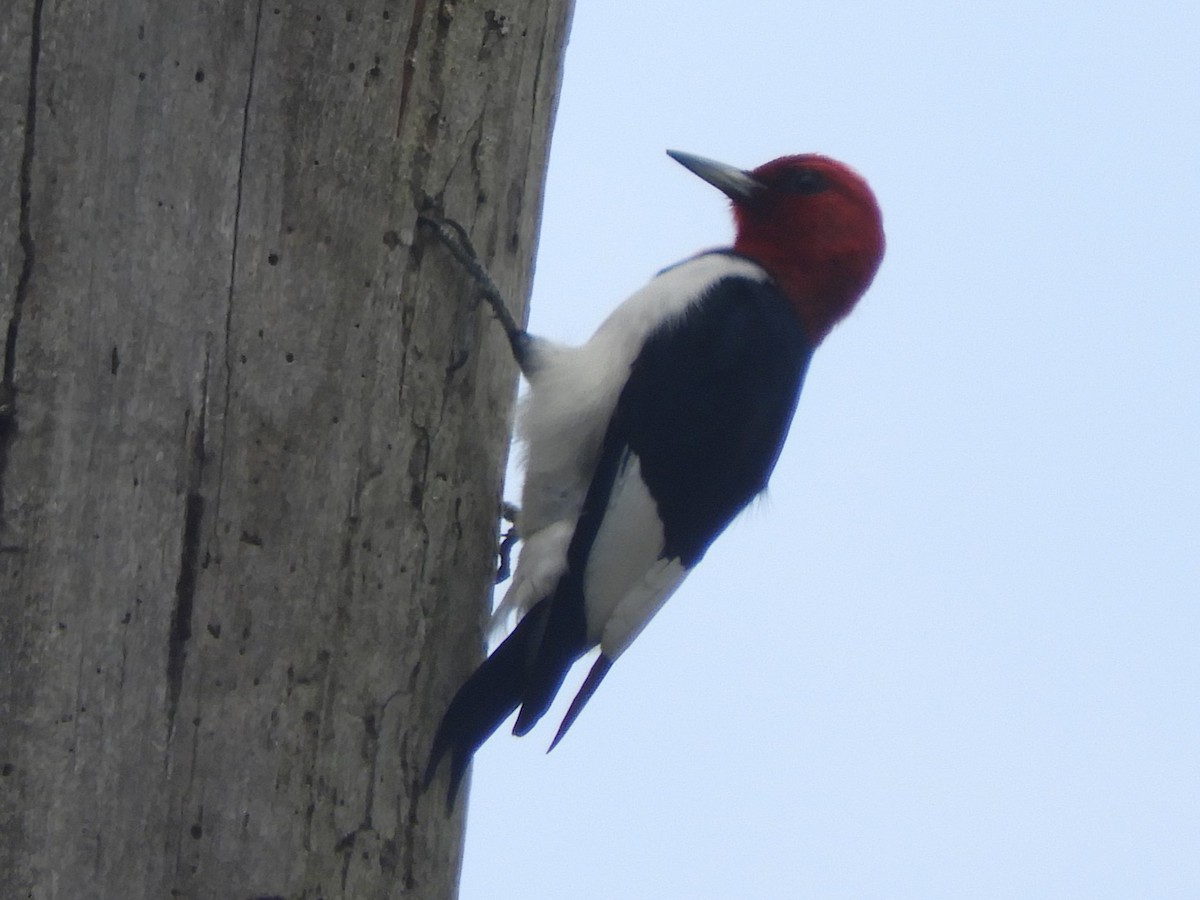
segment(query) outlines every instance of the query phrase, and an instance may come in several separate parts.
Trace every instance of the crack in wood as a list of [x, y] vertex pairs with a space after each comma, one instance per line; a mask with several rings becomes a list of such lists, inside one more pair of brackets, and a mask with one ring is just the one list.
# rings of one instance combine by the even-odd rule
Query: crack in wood
[[424, 16], [425, 0], [415, 0], [409, 27], [409, 32], [402, 58], [402, 72], [396, 129], [396, 136], [400, 137], [408, 104], [408, 100], [414, 73], [416, 69], [416, 51], [419, 40], [421, 22]]
[[15, 352], [22, 310], [27, 296], [35, 258], [35, 249], [31, 225], [32, 171], [35, 153], [38, 77], [41, 52], [41, 23], [44, 0], [34, 0], [30, 39], [30, 57], [22, 156], [19, 177], [19, 208], [18, 229], [23, 258], [15, 294], [12, 313], [7, 328], [3, 366], [3, 383], [9, 387], [13, 386], [15, 371]]
[[246, 93], [243, 105], [238, 165], [235, 189], [234, 214], [231, 243], [229, 279], [226, 300], [223, 343], [225, 378], [220, 424], [221, 437], [218, 449], [217, 472], [214, 514], [218, 514], [221, 506], [226, 441], [225, 434], [228, 421], [228, 413], [232, 400], [232, 388], [234, 372], [234, 356], [231, 350], [232, 342], [234, 302], [238, 269], [238, 254], [244, 182], [248, 142], [250, 114], [257, 68], [263, 10], [263, 0], [258, 0], [248, 68]]
[[191, 437], [184, 505], [184, 522], [182, 532], [179, 569], [168, 635], [167, 662], [167, 735], [169, 741], [173, 736], [189, 642], [192, 635], [192, 623], [198, 570], [201, 566], [201, 526], [204, 514], [205, 500], [201, 490], [206, 457], [206, 429], [208, 400], [209, 356], [206, 351], [200, 410], [196, 425]]
[[43, 6], [45, 0], [34, 0], [30, 36], [29, 69], [22, 153], [19, 176], [18, 236], [22, 254], [22, 260], [10, 316], [5, 335], [2, 372], [0, 376], [0, 528], [4, 521], [4, 485], [10, 446], [17, 434], [16, 417], [17, 390], [15, 381], [16, 353], [20, 323], [35, 263], [35, 248], [31, 225], [32, 171], [35, 153], [36, 120]]

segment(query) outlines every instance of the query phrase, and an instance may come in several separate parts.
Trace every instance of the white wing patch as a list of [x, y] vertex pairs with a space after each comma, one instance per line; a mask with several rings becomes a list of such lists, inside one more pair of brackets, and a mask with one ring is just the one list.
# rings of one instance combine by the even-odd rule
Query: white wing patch
[[680, 585], [690, 572], [678, 559], [658, 559], [618, 604], [613, 614], [605, 626], [601, 639], [602, 652], [611, 660], [615, 660], [633, 641]]
[[657, 506], [642, 477], [639, 457], [628, 452], [616, 476], [603, 520], [593, 542], [584, 574], [584, 592], [590, 641], [600, 642], [604, 655], [614, 661], [638, 634], [683, 580], [688, 572], [678, 560], [663, 559], [664, 536]]

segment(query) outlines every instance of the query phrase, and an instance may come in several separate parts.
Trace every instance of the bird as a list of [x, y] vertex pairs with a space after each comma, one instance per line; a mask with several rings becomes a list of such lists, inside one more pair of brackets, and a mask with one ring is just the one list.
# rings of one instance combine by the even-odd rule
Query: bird
[[460, 226], [449, 220], [423, 219], [475, 278], [503, 327], [529, 389], [518, 414], [517, 435], [525, 450], [524, 480], [515, 528], [523, 543], [511, 585], [492, 618], [495, 626], [516, 619], [516, 626], [455, 693], [433, 738], [424, 783], [430, 788], [443, 758], [451, 758], [446, 802], [452, 805], [473, 754], [515, 710], [514, 735], [526, 735], [545, 714], [573, 664], [599, 646], [599, 653], [549, 746], [556, 747], [616, 661], [705, 555], [711, 544], [752, 500], [765, 489], [786, 439], [813, 351], [866, 293], [882, 261], [885, 244], [880, 208], [868, 183], [848, 165], [815, 153], [782, 156], [748, 171], [694, 154], [668, 150], [667, 155], [728, 197], [736, 229], [732, 245], [699, 253], [662, 271], [616, 308], [585, 343], [572, 347], [530, 334], [515, 322]]

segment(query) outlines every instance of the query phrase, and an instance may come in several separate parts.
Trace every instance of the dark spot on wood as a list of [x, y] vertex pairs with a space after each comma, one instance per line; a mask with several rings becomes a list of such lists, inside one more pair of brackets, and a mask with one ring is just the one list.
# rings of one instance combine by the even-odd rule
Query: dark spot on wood
[[116, 375], [118, 371], [120, 363], [118, 348], [113, 345], [110, 356], [110, 370], [112, 375]]
[[195, 73], [195, 81], [198, 83], [202, 83], [205, 79], [205, 73], [202, 69], [198, 69]]
[[16, 413], [16, 387], [10, 382], [0, 382], [0, 438], [6, 437]]
[[190, 834], [193, 839], [200, 839], [203, 834], [202, 826], [198, 823], [194, 823], [190, 829]]
[[356, 62], [350, 62], [347, 68], [348, 72], [354, 72], [356, 69]]
[[10, 763], [6, 763], [0, 766], [0, 777], [7, 777], [11, 775], [14, 770], [14, 766]]
[[382, 842], [379, 861], [380, 866], [383, 871], [389, 873], [395, 873], [399, 858], [398, 841], [394, 838], [387, 838]]
[[507, 17], [496, 12], [496, 10], [486, 10], [484, 14], [485, 20], [485, 26], [488, 31], [497, 33], [502, 36], [507, 34]]
[[278, 264], [279, 260], [279, 255], [273, 252], [268, 254], [267, 261], [269, 265], [274, 266]]
[[143, 71], [138, 73], [138, 77], [137, 75], [139, 81], [145, 81], [146, 77], [146, 73]]
[[207, 632], [215, 639], [219, 639], [221, 634], [221, 625], [218, 623], [209, 623], [207, 626]]
[[411, 482], [409, 501], [414, 508], [421, 508], [424, 498], [430, 447], [428, 432], [423, 428], [414, 425], [415, 439], [407, 469]]
[[285, 355], [286, 362], [291, 363], [294, 361], [294, 354], [291, 352], [287, 352]]
[[120, 622], [123, 625], [128, 625], [130, 622], [132, 617], [132, 613], [126, 612], [121, 619]]
[[453, 355], [446, 365], [444, 375], [448, 379], [464, 365], [469, 360], [469, 350], [462, 348]]
[[384, 244], [390, 249], [394, 249], [399, 246], [401, 242], [399, 234], [394, 230], [389, 230], [384, 233], [382, 239]]
[[256, 533], [246, 530], [242, 530], [239, 540], [243, 543], [253, 546], [263, 546], [263, 539]]

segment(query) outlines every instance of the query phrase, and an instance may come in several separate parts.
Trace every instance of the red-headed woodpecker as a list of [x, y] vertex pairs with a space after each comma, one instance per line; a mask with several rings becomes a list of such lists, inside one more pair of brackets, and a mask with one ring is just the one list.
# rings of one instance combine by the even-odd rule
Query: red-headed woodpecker
[[[737, 229], [733, 247], [702, 253], [665, 270], [616, 309], [582, 347], [566, 347], [529, 335], [515, 325], [490, 285], [485, 286], [531, 388], [520, 412], [518, 433], [526, 448], [525, 478], [517, 527], [524, 544], [512, 583], [493, 621], [519, 616], [515, 629], [475, 671], [454, 697], [435, 736], [425, 778], [430, 783], [444, 754], [452, 756], [448, 799], [452, 800], [474, 751], [519, 707], [514, 733], [523, 736], [543, 717], [573, 663], [598, 645], [600, 653], [550, 746], [557, 744], [614, 663], [695, 566], [718, 535], [767, 484], [788, 430], [812, 352], [869, 286], [882, 259], [884, 240], [879, 209], [866, 181], [840, 162], [818, 155], [786, 156], [747, 171], [672, 150], [671, 157], [730, 197]], [[480, 269], [461, 248], [466, 236], [458, 228], [459, 256], [486, 283]], [[439, 235], [455, 250], [443, 222]]]

